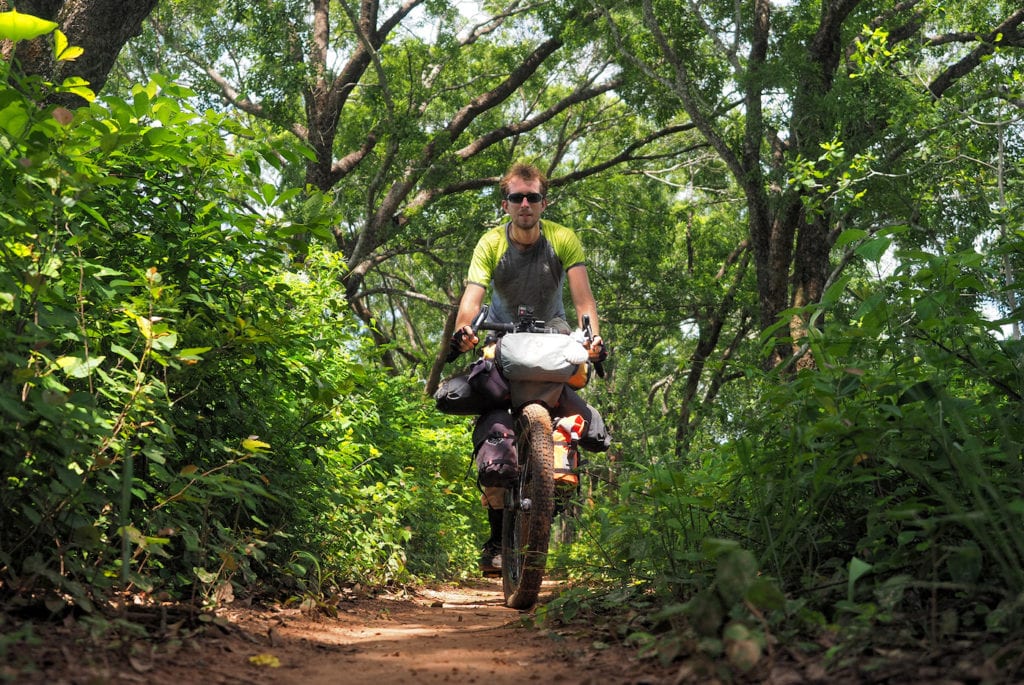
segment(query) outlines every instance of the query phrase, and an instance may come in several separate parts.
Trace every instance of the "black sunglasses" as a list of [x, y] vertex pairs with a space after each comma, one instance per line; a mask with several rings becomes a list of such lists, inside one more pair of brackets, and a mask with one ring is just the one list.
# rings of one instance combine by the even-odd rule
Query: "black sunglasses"
[[507, 195], [505, 199], [510, 202], [517, 204], [521, 203], [524, 198], [531, 203], [539, 203], [546, 197], [540, 193], [530, 192], [532, 193], [511, 193]]

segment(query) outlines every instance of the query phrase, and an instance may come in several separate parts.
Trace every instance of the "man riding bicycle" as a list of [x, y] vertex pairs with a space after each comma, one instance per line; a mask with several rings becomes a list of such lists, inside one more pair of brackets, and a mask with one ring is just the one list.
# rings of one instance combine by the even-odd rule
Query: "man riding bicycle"
[[[487, 289], [491, 288], [491, 302], [487, 321], [513, 324], [519, 307], [531, 307], [535, 319], [544, 321], [546, 326], [567, 334], [571, 333], [563, 303], [563, 290], [567, 281], [579, 327], [583, 327], [584, 316], [588, 317], [592, 334], [589, 349], [590, 360], [602, 361], [606, 354], [600, 334], [596, 303], [590, 286], [582, 245], [573, 229], [540, 219], [547, 206], [548, 180], [538, 167], [517, 162], [500, 180], [501, 204], [510, 221], [486, 232], [475, 247], [456, 320], [456, 329], [451, 342], [452, 351], [464, 352], [472, 349], [480, 341], [471, 324], [481, 309]], [[510, 415], [506, 409], [481, 415], [474, 429], [473, 441], [479, 468], [483, 458], [500, 461], [504, 456], [493, 452], [512, 449], [514, 455]], [[490, 534], [481, 551], [480, 566], [483, 575], [500, 575], [503, 487], [488, 485], [482, 477], [483, 501], [488, 510]], [[591, 407], [574, 395], [571, 399], [574, 413], [581, 410], [600, 418]], [[605, 435], [598, 440], [606, 450], [608, 441]]]

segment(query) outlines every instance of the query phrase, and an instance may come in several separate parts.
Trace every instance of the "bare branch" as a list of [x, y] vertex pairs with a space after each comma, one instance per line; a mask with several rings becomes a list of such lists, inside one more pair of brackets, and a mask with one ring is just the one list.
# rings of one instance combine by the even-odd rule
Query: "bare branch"
[[592, 99], [613, 90], [622, 84], [622, 79], [615, 79], [599, 86], [588, 88], [581, 86], [573, 93], [534, 117], [526, 120], [495, 129], [478, 138], [455, 153], [460, 159], [466, 159], [481, 152], [492, 145], [502, 140], [534, 129], [549, 121], [572, 106]]
[[736, 263], [739, 257], [749, 251], [750, 247], [750, 243], [749, 239], [743, 239], [727, 256], [714, 280], [722, 280], [731, 266]]
[[706, 34], [716, 45], [724, 58], [730, 63], [737, 74], [741, 73], [742, 67], [738, 57], [738, 45], [739, 25], [738, 21], [733, 42], [729, 47], [724, 43], [721, 38], [711, 25], [705, 18], [701, 12], [701, 4], [696, 0], [688, 0], [691, 12], [698, 19]]
[[360, 298], [377, 295], [383, 295], [391, 297], [397, 297], [407, 300], [413, 300], [421, 302], [431, 307], [439, 310], [446, 311], [451, 307], [450, 303], [438, 301], [414, 290], [398, 288], [378, 287], [359, 291], [356, 296]]
[[[382, 226], [399, 215], [398, 207], [413, 189], [425, 170], [433, 164], [451, 141], [456, 140], [479, 115], [497, 106], [503, 102], [532, 76], [545, 60], [563, 45], [560, 39], [550, 38], [539, 45], [500, 83], [492, 89], [475, 97], [452, 117], [445, 129], [431, 139], [424, 147], [419, 159], [409, 164], [402, 178], [394, 183], [376, 211], [373, 221], [374, 226]], [[352, 257], [357, 261], [363, 258], [357, 254]], [[368, 249], [374, 249], [368, 244]]]
[[377, 142], [377, 137], [375, 133], [371, 132], [367, 137], [362, 146], [357, 150], [351, 152], [346, 155], [332, 164], [330, 179], [331, 186], [333, 186], [354, 169], [373, 149]]
[[653, 404], [656, 393], [660, 390], [663, 390], [661, 405], [661, 411], [662, 415], [667, 415], [669, 411], [666, 397], [669, 390], [677, 378], [672, 374], [655, 382], [652, 386], [648, 394], [647, 401], [649, 405]]
[[[562, 186], [594, 175], [614, 166], [637, 160], [653, 159], [662, 156], [673, 156], [669, 154], [664, 155], [644, 156], [635, 153], [639, 150], [656, 141], [694, 128], [692, 124], [682, 124], [667, 127], [647, 135], [642, 139], [633, 142], [617, 155], [599, 164], [582, 168], [564, 176], [550, 178], [550, 187]], [[468, 191], [479, 190], [497, 185], [500, 178], [495, 176], [464, 180], [439, 188], [429, 188], [421, 190], [405, 207], [402, 211], [403, 216], [426, 205], [440, 197]]]

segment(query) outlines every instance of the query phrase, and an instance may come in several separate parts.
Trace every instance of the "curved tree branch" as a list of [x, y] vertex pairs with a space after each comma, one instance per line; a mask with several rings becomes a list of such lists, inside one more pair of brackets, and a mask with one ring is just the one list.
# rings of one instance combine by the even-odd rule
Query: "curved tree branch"
[[994, 53], [997, 47], [1006, 45], [1015, 47], [1022, 45], [1021, 25], [1024, 20], [1024, 7], [1018, 9], [997, 27], [982, 38], [980, 44], [958, 61], [948, 67], [931, 82], [928, 89], [934, 98], [941, 98], [950, 87], [982, 63], [984, 58]]

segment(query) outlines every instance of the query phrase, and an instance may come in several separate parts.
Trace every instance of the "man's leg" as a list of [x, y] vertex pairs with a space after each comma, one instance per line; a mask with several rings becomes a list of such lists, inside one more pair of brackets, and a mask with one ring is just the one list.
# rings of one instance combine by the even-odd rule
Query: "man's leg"
[[482, 503], [487, 510], [490, 534], [482, 549], [479, 562], [481, 573], [486, 576], [501, 575], [501, 532], [505, 489], [503, 485], [516, 475], [516, 453], [511, 414], [506, 410], [496, 410], [481, 416], [474, 429], [473, 440], [478, 471], [478, 484], [483, 492]]
[[[487, 507], [490, 536], [483, 546], [479, 562], [481, 573], [485, 576], [496, 576], [501, 574], [501, 554], [503, 509], [490, 506], [489, 498], [485, 492], [484, 502]], [[497, 497], [500, 506], [503, 496], [503, 490], [499, 488], [489, 488], [485, 489], [500, 491]]]

